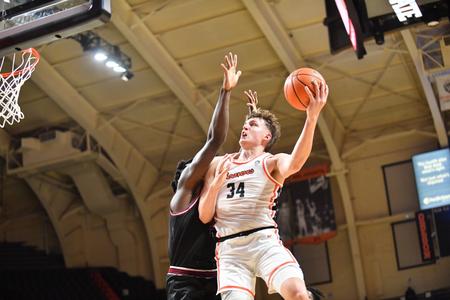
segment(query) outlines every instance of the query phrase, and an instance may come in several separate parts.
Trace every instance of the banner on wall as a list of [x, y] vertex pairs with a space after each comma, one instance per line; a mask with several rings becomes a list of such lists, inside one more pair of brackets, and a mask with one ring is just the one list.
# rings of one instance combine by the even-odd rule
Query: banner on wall
[[325, 176], [328, 171], [328, 166], [317, 166], [317, 167], [306, 169], [286, 180], [277, 202], [278, 210], [276, 221], [278, 225], [280, 236], [286, 246], [296, 243], [313, 244], [322, 242], [328, 240], [336, 235], [336, 225], [334, 209], [331, 194], [329, 178]]
[[432, 218], [431, 210], [423, 210], [425, 211], [420, 211], [416, 213], [416, 222], [419, 235], [419, 239], [422, 259], [422, 261], [427, 262], [431, 262], [435, 260], [433, 241], [431, 234], [431, 230]]

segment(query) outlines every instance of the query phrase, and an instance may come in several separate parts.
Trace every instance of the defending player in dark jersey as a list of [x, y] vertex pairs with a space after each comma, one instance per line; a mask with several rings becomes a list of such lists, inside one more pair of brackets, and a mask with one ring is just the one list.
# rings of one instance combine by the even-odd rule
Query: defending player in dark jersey
[[201, 300], [216, 299], [217, 286], [216, 279], [216, 269], [214, 257], [215, 241], [210, 231], [211, 227], [207, 224], [203, 224], [199, 219], [198, 212], [198, 198], [203, 185], [203, 180], [210, 164], [225, 140], [229, 125], [229, 110], [230, 92], [236, 85], [241, 74], [237, 69], [237, 56], [229, 53], [221, 65], [224, 70], [224, 78], [218, 101], [213, 114], [205, 144], [191, 161], [183, 161], [179, 163], [172, 186], [175, 193], [170, 203], [169, 240], [169, 252], [170, 266], [167, 276], [167, 294], [169, 300], [184, 300], [197, 299]]

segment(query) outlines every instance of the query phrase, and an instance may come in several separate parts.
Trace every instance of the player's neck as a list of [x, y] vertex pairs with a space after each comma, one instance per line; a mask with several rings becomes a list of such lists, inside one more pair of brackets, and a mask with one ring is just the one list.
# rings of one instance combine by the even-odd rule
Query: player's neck
[[239, 154], [235, 160], [235, 161], [239, 162], [252, 160], [253, 159], [264, 153], [264, 148], [262, 147], [255, 147], [253, 148], [249, 148], [247, 149], [241, 148]]

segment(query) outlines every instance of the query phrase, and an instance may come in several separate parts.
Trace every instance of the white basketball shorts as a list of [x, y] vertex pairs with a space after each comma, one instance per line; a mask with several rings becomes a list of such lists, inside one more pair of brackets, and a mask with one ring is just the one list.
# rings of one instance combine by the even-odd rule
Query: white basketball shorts
[[[266, 283], [270, 293], [278, 292], [281, 285], [278, 279], [278, 286], [274, 286], [273, 278], [279, 273], [283, 277], [281, 281], [294, 277], [303, 280], [303, 274], [296, 259], [287, 248], [285, 248], [279, 238], [277, 229], [265, 229], [246, 236], [233, 238], [217, 243], [216, 248], [216, 256], [218, 276], [218, 293], [231, 290], [237, 290], [249, 292], [254, 298], [255, 292], [256, 276], [262, 278]], [[290, 266], [294, 266], [296, 271], [292, 273], [280, 272], [285, 266]], [[292, 267], [288, 268], [293, 271]]]

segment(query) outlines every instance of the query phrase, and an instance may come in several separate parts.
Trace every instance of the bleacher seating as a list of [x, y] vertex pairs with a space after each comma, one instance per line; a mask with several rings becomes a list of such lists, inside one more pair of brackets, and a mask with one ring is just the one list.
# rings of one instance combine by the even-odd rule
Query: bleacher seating
[[165, 290], [157, 290], [152, 282], [140, 277], [132, 277], [113, 268], [79, 268], [65, 269], [62, 256], [54, 255], [49, 255], [32, 247], [26, 246], [21, 243], [0, 243], [0, 300], [86, 300], [116, 300], [120, 299], [133, 300], [160, 300], [165, 299]]
[[58, 300], [62, 299], [73, 300], [77, 299], [96, 300], [107, 300], [91, 279], [89, 275], [90, 270], [86, 269], [49, 269], [47, 270], [14, 270], [0, 271], [0, 299], [13, 299]]
[[103, 277], [110, 285], [119, 296], [123, 299], [129, 300], [150, 299], [165, 299], [165, 296], [162, 291], [157, 291], [153, 283], [141, 277], [133, 277], [123, 272], [121, 272], [113, 268], [103, 268], [99, 270]]
[[[449, 288], [445, 288], [441, 289], [433, 290], [427, 292], [421, 293], [417, 293], [416, 298], [416, 300], [449, 300], [450, 298], [450, 286]], [[397, 296], [399, 297], [387, 298], [383, 298], [383, 300], [398, 300], [405, 299], [405, 296]]]
[[62, 256], [58, 254], [48, 254], [31, 246], [27, 246], [22, 243], [0, 243], [0, 270], [37, 269], [64, 268], [64, 261]]

